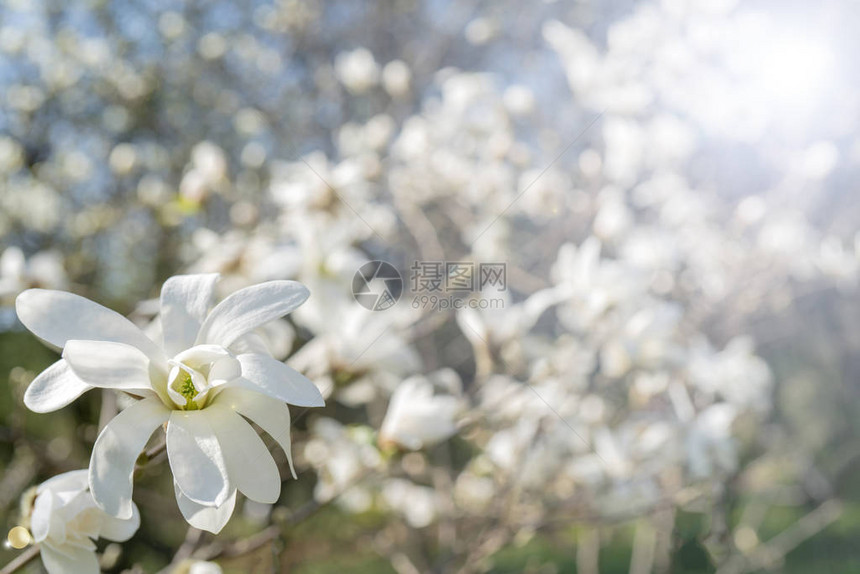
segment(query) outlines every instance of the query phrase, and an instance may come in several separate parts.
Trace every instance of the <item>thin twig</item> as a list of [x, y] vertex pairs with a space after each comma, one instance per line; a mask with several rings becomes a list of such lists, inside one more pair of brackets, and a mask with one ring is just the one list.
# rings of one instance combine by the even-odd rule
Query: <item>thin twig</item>
[[38, 545], [33, 545], [24, 552], [11, 561], [4, 567], [0, 570], [0, 574], [11, 574], [27, 564], [39, 555], [40, 550]]
[[391, 556], [390, 561], [392, 568], [399, 574], [421, 574], [419, 570], [408, 557], [407, 555], [401, 552], [398, 552]]
[[229, 557], [239, 556], [250, 553], [262, 547], [277, 538], [281, 533], [279, 525], [272, 525], [257, 534], [245, 539], [237, 541], [230, 545], [226, 546], [220, 556]]
[[834, 522], [840, 517], [844, 509], [843, 505], [839, 500], [832, 499], [823, 503], [797, 521], [791, 526], [754, 550], [748, 556], [736, 555], [718, 570], [718, 574], [739, 574], [746, 572], [772, 568], [779, 564], [790, 551]]
[[203, 531], [193, 527], [189, 527], [186, 533], [186, 537], [182, 544], [175, 554], [169, 565], [160, 571], [159, 574], [166, 574], [172, 571], [185, 560], [192, 556], [197, 545], [200, 541], [203, 535]]
[[599, 557], [601, 545], [599, 531], [594, 528], [589, 528], [580, 532], [577, 537], [576, 560], [577, 572], [584, 574], [599, 574]]
[[[282, 525], [275, 524], [249, 537], [227, 544], [216, 541], [195, 551], [192, 556], [197, 559], [208, 560], [218, 557], [234, 557], [250, 553], [258, 549], [282, 535]], [[345, 492], [358, 484], [373, 474], [372, 470], [368, 469], [357, 476], [337, 495], [323, 502], [312, 500], [306, 503], [295, 512], [290, 515], [283, 526], [295, 526], [307, 519], [326, 506], [336, 500]]]
[[474, 550], [467, 555], [465, 562], [459, 571], [459, 574], [469, 574], [483, 570], [481, 563], [488, 557], [493, 555], [506, 545], [511, 540], [511, 534], [509, 530], [505, 528], [499, 528], [488, 535], [478, 543]]
[[135, 474], [139, 474], [151, 461], [166, 450], [166, 440], [149, 449], [142, 454], [142, 462], [139, 461], [135, 468]]

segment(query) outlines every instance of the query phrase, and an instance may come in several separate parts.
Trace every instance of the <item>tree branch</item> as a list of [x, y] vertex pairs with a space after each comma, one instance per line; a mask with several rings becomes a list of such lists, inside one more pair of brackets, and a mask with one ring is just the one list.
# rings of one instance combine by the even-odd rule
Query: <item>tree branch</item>
[[0, 574], [11, 574], [27, 564], [39, 555], [40, 550], [38, 545], [33, 545], [24, 552], [11, 561], [4, 567], [0, 570]]

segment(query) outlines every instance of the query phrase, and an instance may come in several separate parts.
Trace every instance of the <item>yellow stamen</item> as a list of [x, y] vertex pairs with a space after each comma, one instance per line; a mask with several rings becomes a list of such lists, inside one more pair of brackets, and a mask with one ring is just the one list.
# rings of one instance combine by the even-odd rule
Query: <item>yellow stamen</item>
[[194, 402], [194, 398], [199, 394], [193, 383], [191, 375], [184, 370], [180, 370], [174, 383], [174, 387], [180, 395], [181, 395], [186, 399], [186, 403], [183, 407], [183, 410], [198, 410], [199, 406]]

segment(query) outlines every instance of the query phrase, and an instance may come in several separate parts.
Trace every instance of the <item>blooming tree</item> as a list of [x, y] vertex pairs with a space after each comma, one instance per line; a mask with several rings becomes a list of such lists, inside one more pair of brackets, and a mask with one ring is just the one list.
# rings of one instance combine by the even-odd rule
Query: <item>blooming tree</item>
[[[18, 558], [40, 556], [50, 574], [124, 568], [199, 573], [310, 561], [337, 552], [333, 541], [299, 544], [302, 523], [329, 518], [332, 541], [350, 524], [361, 530], [348, 549], [397, 572], [484, 572], [534, 541], [560, 540], [580, 573], [597, 572], [601, 549], [623, 544], [631, 572], [669, 572], [690, 515], [710, 524], [682, 546], [722, 574], [776, 568], [793, 548], [842, 516], [841, 485], [852, 464], [850, 390], [838, 383], [853, 370], [859, 333], [851, 320], [860, 269], [859, 212], [844, 190], [860, 158], [839, 118], [856, 117], [857, 101], [842, 83], [820, 90], [837, 63], [812, 37], [825, 24], [835, 41], [853, 38], [852, 11], [833, 5], [826, 24], [811, 16], [799, 51], [779, 33], [779, 11], [763, 17], [734, 2], [643, 2], [620, 12], [589, 2], [573, 10], [553, 2], [529, 11], [509, 2], [444, 11], [430, 2], [382, 10], [301, 1], [254, 5], [222, 0], [208, 13], [136, 6], [122, 17], [108, 7], [69, 8], [48, 1], [0, 9], [0, 46], [14, 69], [0, 78], [8, 97], [0, 119], [0, 317], [2, 357], [10, 356], [9, 454], [0, 508], [24, 493], [14, 546], [36, 543]], [[787, 504], [804, 512], [778, 536], [769, 530], [769, 509]], [[400, 280], [361, 271], [379, 260], [398, 270]], [[379, 294], [387, 305], [366, 306], [366, 293]], [[541, 571], [539, 559], [510, 569]], [[39, 350], [22, 326], [49, 348]], [[98, 538], [124, 543], [96, 547]]]

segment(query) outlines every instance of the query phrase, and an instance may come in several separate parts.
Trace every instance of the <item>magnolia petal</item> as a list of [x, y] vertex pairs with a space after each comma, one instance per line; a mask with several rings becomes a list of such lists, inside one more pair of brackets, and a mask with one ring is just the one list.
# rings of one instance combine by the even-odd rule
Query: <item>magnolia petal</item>
[[[63, 521], [73, 520], [65, 525], [65, 539], [62, 546], [71, 545], [92, 550], [96, 548], [93, 540], [98, 538], [101, 525], [101, 520], [104, 515], [96, 506], [90, 493], [86, 491], [82, 491], [70, 497], [67, 493], [56, 493], [55, 503], [58, 508], [55, 512]], [[52, 532], [49, 536], [50, 541], [59, 544], [59, 540]]]
[[61, 359], [50, 366], [37, 376], [28, 387], [24, 395], [24, 403], [32, 412], [45, 413], [55, 411], [71, 403], [82, 394], [94, 387], [78, 379], [65, 360]]
[[72, 471], [57, 475], [41, 483], [37, 488], [37, 493], [41, 493], [49, 489], [55, 492], [62, 492], [75, 493], [88, 489], [88, 469], [82, 469], [80, 470]]
[[90, 490], [97, 505], [110, 515], [123, 519], [132, 518], [134, 511], [132, 500], [132, 479], [136, 460], [155, 429], [170, 418], [170, 411], [156, 398], [151, 397], [139, 401], [122, 411], [107, 424], [97, 439], [92, 451], [89, 476]]
[[118, 313], [80, 296], [61, 291], [38, 289], [30, 289], [21, 293], [16, 300], [16, 308], [19, 319], [32, 332], [38, 337], [56, 348], [61, 348], [70, 340], [101, 340], [127, 344], [138, 348], [151, 358], [163, 361], [163, 353], [154, 342], [129, 320]]
[[[65, 541], [62, 545], [58, 545], [57, 549], [64, 554], [73, 553], [77, 549], [84, 549], [93, 552], [98, 548], [92, 539], [88, 537], [84, 532], [74, 531], [69, 533]], [[92, 536], [97, 536], [98, 532], [96, 531]], [[53, 541], [53, 537], [51, 537], [51, 541]]]
[[231, 349], [234, 353], [239, 354], [252, 353], [271, 354], [269, 347], [262, 335], [255, 331], [247, 333], [235, 341], [231, 345]]
[[291, 454], [291, 417], [289, 407], [282, 402], [273, 400], [264, 394], [239, 388], [226, 388], [217, 397], [217, 404], [222, 404], [228, 406], [240, 414], [246, 417], [259, 426], [276, 441], [285, 452], [292, 476], [295, 480], [296, 475]]
[[169, 397], [174, 403], [180, 407], [184, 407], [188, 403], [188, 399], [187, 399], [177, 391], [168, 386], [167, 391]]
[[99, 574], [100, 570], [98, 561], [94, 551], [71, 546], [64, 546], [61, 551], [49, 544], [43, 544], [40, 548], [40, 553], [43, 564], [49, 574]]
[[70, 532], [68, 537], [65, 540], [59, 541], [51, 535], [42, 545], [48, 545], [60, 555], [67, 559], [73, 558], [76, 552], [82, 549], [94, 553], [97, 547], [92, 540], [77, 532]]
[[261, 503], [272, 504], [279, 499], [281, 485], [280, 474], [274, 461], [265, 444], [250, 425], [240, 416], [230, 408], [221, 404], [213, 404], [205, 410], [211, 420], [223, 452], [231, 482], [241, 492], [250, 499]]
[[308, 407], [322, 407], [325, 403], [320, 391], [312, 381], [291, 367], [266, 355], [256, 354], [244, 354], [237, 357], [242, 367], [242, 377], [231, 384], [268, 395], [293, 405]]
[[63, 356], [73, 372], [83, 381], [95, 387], [130, 390], [143, 390], [152, 388], [150, 376], [150, 360], [144, 353], [135, 347], [126, 344], [102, 341], [68, 340], [64, 348]]
[[211, 385], [219, 385], [230, 381], [241, 376], [241, 365], [238, 360], [232, 357], [226, 357], [213, 363], [210, 369], [208, 378]]
[[[42, 495], [37, 496], [37, 500], [40, 498], [46, 498], [50, 501], [40, 509], [43, 513], [45, 509], [49, 510], [47, 539], [61, 542], [67, 540], [67, 532], [65, 516], [63, 512], [58, 512], [57, 508], [63, 505], [63, 501], [53, 492], [50, 491]], [[34, 512], [31, 520], [36, 520], [36, 509], [34, 503]]]
[[171, 469], [175, 480], [185, 495], [194, 502], [209, 506], [221, 506], [232, 491], [222, 450], [206, 409], [199, 411], [175, 411], [171, 414], [167, 429], [167, 450]]
[[201, 505], [189, 499], [174, 481], [175, 494], [178, 506], [183, 516], [190, 525], [196, 528], [216, 534], [220, 532], [230, 519], [234, 510], [236, 499], [236, 489], [232, 490], [226, 501], [221, 506], [207, 506]]
[[196, 367], [214, 362], [222, 358], [231, 356], [230, 352], [223, 347], [218, 345], [203, 344], [188, 348], [175, 356], [173, 360]]
[[211, 311], [201, 327], [197, 337], [197, 343], [213, 343], [227, 347], [243, 335], [268, 322], [280, 318], [294, 310], [304, 302], [310, 294], [307, 288], [298, 282], [281, 280], [266, 282], [239, 290], [226, 298]]
[[123, 542], [128, 540], [133, 536], [140, 526], [140, 515], [137, 505], [132, 504], [132, 517], [129, 519], [120, 519], [110, 516], [103, 517], [101, 528], [98, 537], [117, 542]]
[[216, 282], [219, 278], [219, 274], [174, 275], [164, 283], [161, 293], [161, 316], [164, 347], [167, 355], [172, 356], [194, 345], [199, 329], [207, 314], [213, 297]]
[[52, 512], [53, 506], [53, 495], [50, 491], [44, 494], [37, 496], [34, 502], [30, 528], [35, 542], [41, 542], [46, 539], [51, 529], [51, 520], [54, 513]]

